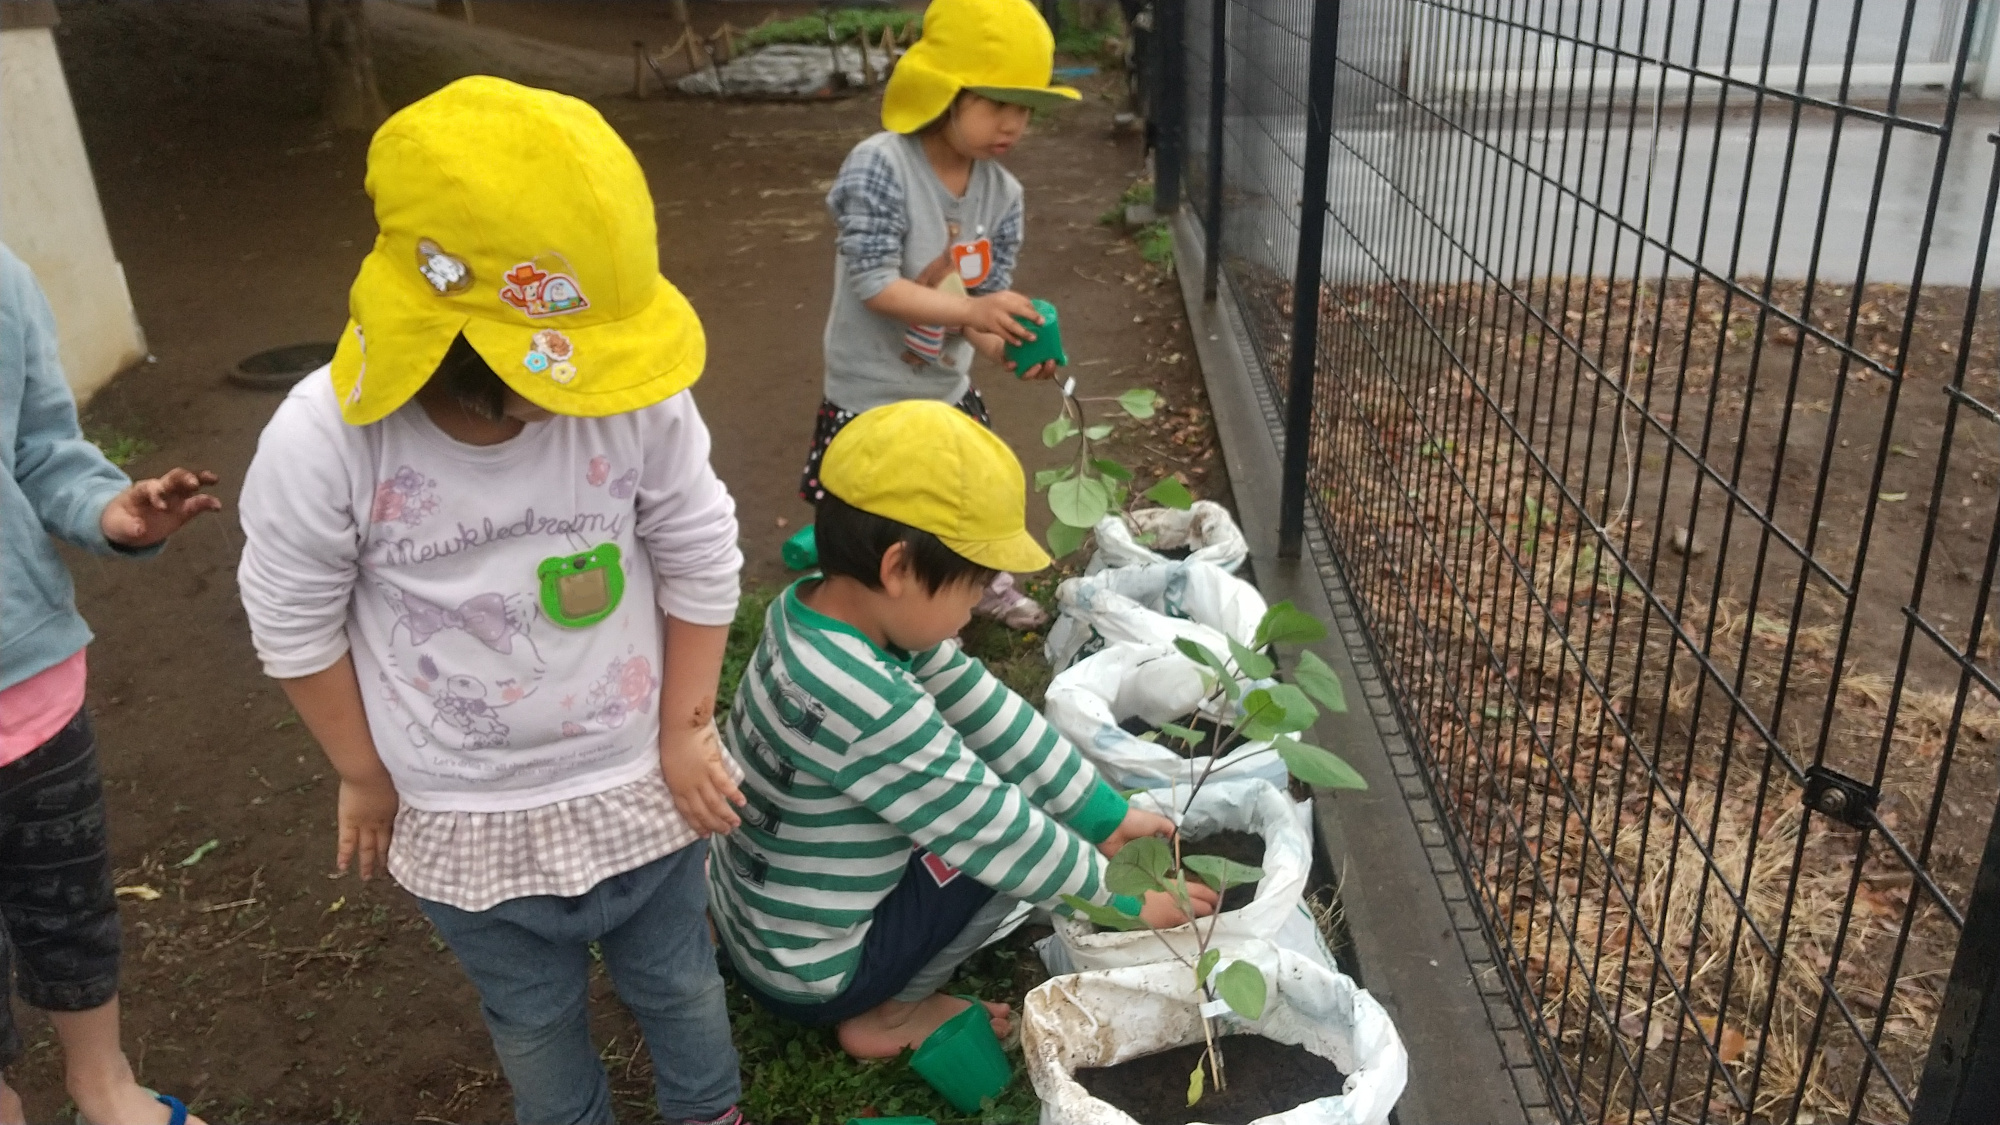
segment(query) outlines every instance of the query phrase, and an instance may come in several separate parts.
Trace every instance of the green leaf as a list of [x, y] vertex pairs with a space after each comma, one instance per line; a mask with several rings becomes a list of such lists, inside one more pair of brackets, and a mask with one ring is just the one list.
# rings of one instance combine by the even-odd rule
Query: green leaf
[[1106, 478], [1123, 482], [1133, 479], [1133, 473], [1123, 465], [1115, 460], [1105, 459], [1094, 459], [1091, 464]]
[[1045, 426], [1042, 432], [1042, 439], [1046, 447], [1052, 448], [1076, 435], [1077, 431], [1067, 412], [1066, 412]]
[[1229, 669], [1227, 663], [1200, 643], [1188, 637], [1175, 638], [1175, 647], [1184, 655], [1202, 665], [1212, 674], [1231, 700], [1237, 699], [1242, 691], [1241, 684]]
[[1167, 476], [1143, 493], [1144, 496], [1166, 507], [1182, 510], [1188, 509], [1193, 501], [1192, 495], [1178, 479]]
[[1268, 985], [1261, 971], [1255, 965], [1238, 959], [1216, 976], [1217, 992], [1230, 1008], [1247, 1019], [1255, 1021], [1261, 1018], [1267, 1001]]
[[1158, 733], [1163, 733], [1178, 739], [1191, 747], [1200, 745], [1207, 737], [1203, 732], [1195, 729], [1171, 723], [1161, 723]]
[[1173, 864], [1172, 850], [1164, 839], [1149, 836], [1135, 839], [1125, 844], [1106, 866], [1105, 886], [1115, 894], [1138, 896], [1148, 892], [1167, 890], [1165, 876]]
[[1238, 670], [1246, 677], [1253, 680], [1265, 679], [1273, 675], [1275, 667], [1272, 661], [1261, 653], [1252, 650], [1233, 637], [1227, 639]]
[[1293, 673], [1293, 681], [1316, 701], [1332, 713], [1345, 713], [1347, 709], [1343, 685], [1339, 677], [1321, 658], [1311, 651], [1302, 651]]
[[1325, 626], [1316, 618], [1294, 606], [1290, 601], [1284, 601], [1271, 606], [1258, 626], [1251, 647], [1260, 649], [1269, 644], [1304, 644], [1319, 641], [1326, 636]]
[[1187, 1094], [1187, 1106], [1195, 1106], [1203, 1096], [1205, 1084], [1205, 1075], [1202, 1059], [1198, 1059], [1196, 1065], [1190, 1073]]
[[1196, 965], [1196, 977], [1198, 986], [1205, 986], [1220, 957], [1220, 951], [1216, 949], [1209, 949], [1202, 953]]
[[1265, 740], [1308, 729], [1318, 717], [1317, 709], [1303, 692], [1293, 685], [1280, 683], [1251, 691], [1245, 695], [1242, 706], [1245, 714], [1244, 731], [1251, 739]]
[[1113, 426], [1109, 424], [1098, 424], [1087, 427], [1084, 431], [1085, 436], [1093, 441], [1101, 440], [1109, 435], [1113, 430]]
[[1155, 391], [1145, 388], [1133, 388], [1119, 395], [1117, 400], [1122, 409], [1133, 418], [1144, 419], [1152, 416], [1160, 403], [1160, 397]]
[[1035, 487], [1037, 491], [1043, 491], [1055, 483], [1073, 476], [1077, 470], [1073, 464], [1064, 467], [1041, 470], [1035, 474]]
[[1056, 518], [1074, 527], [1087, 529], [1092, 527], [1108, 513], [1110, 506], [1109, 491], [1101, 480], [1085, 477], [1076, 477], [1052, 484], [1048, 491], [1049, 506]]
[[1057, 558], [1067, 556], [1081, 547], [1089, 534], [1089, 529], [1070, 525], [1059, 520], [1051, 524], [1046, 536], [1051, 552]]
[[1317, 787], [1339, 789], [1364, 790], [1368, 788], [1366, 780], [1345, 761], [1327, 750], [1289, 738], [1279, 738], [1272, 744], [1289, 772], [1300, 780]]
[[1071, 894], [1064, 894], [1061, 899], [1073, 912], [1101, 928], [1122, 931], [1130, 931], [1146, 928], [1146, 924], [1136, 916], [1124, 914], [1112, 906], [1095, 904]]
[[174, 866], [184, 868], [191, 867], [201, 861], [219, 846], [219, 840], [211, 839], [198, 846]]
[[1206, 855], [1188, 855], [1183, 857], [1183, 866], [1201, 876], [1204, 883], [1219, 892], [1228, 887], [1244, 886], [1262, 879], [1265, 873], [1262, 868], [1233, 861], [1222, 857]]

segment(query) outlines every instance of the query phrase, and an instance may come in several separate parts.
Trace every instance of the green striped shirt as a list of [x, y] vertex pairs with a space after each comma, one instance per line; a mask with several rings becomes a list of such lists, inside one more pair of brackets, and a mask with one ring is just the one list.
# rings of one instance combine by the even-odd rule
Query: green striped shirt
[[883, 651], [855, 629], [803, 605], [796, 584], [770, 606], [762, 640], [745, 672], [723, 733], [745, 772], [743, 826], [717, 839], [710, 871], [712, 918], [737, 967], [772, 997], [818, 1004], [841, 994], [855, 966], [876, 907], [899, 883], [915, 845], [1004, 895], [1056, 909], [1065, 893], [1104, 903], [1112, 897], [1101, 885], [1105, 862], [1093, 844], [1111, 836], [1126, 814], [1126, 803], [1036, 711], [952, 640], [909, 658]]

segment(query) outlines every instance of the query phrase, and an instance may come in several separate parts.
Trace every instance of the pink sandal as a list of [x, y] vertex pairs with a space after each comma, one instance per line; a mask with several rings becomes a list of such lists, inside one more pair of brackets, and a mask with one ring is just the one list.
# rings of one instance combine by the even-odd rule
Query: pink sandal
[[974, 614], [995, 619], [1010, 628], [1018, 631], [1036, 628], [1047, 623], [1048, 615], [1041, 605], [1017, 589], [1012, 574], [1003, 572], [990, 583], [984, 595], [974, 608]]

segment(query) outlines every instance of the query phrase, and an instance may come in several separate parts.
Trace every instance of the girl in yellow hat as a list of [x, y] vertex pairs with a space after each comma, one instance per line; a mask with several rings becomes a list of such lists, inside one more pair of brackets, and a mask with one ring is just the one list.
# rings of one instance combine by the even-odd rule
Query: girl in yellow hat
[[682, 295], [660, 275], [652, 201], [636, 159], [594, 109], [578, 100], [482, 76], [458, 82], [392, 116], [370, 143], [367, 182], [381, 231], [351, 291], [351, 317], [332, 365], [299, 383], [265, 430], [242, 493], [241, 593], [259, 654], [339, 773], [337, 866], [386, 871], [414, 894], [475, 985], [521, 1121], [611, 1122], [608, 1081], [590, 1038], [586, 1010], [593, 944], [652, 1050], [659, 1112], [670, 1122], [738, 1123], [739, 1071], [705, 913], [707, 836], [735, 828], [742, 798], [711, 718], [741, 564], [732, 500], [707, 461], [711, 441], [689, 392], [706, 358], [701, 326]]
[[[1022, 186], [998, 162], [1024, 135], [1032, 108], [1073, 103], [1078, 92], [1052, 85], [1053, 35], [1029, 0], [937, 0], [925, 11], [923, 35], [898, 63], [884, 92], [883, 131], [859, 144], [845, 160], [826, 201], [838, 227], [834, 297], [825, 332], [824, 395], [802, 480], [800, 498], [814, 503], [824, 495], [819, 469], [826, 447], [844, 425], [863, 410], [898, 401], [927, 398], [952, 403], [985, 425], [987, 407], [968, 377], [974, 350], [1004, 364], [1004, 345], [1033, 338], [1017, 317], [1041, 321], [1028, 299], [1010, 288], [1022, 238]], [[1018, 628], [1034, 627], [1046, 617], [1003, 573], [980, 604], [980, 611]], [[1018, 374], [1037, 379], [1053, 374], [1052, 364]]]

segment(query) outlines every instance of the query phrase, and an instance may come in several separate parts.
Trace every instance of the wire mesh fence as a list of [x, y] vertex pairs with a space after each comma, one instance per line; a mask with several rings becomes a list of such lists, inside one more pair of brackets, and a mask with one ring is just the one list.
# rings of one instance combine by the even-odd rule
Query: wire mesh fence
[[1978, 1083], [2000, 1081], [2000, 836], [1993, 836], [2000, 704], [1992, 598], [2000, 544], [2000, 339], [1984, 293], [2000, 158], [1988, 137], [2000, 114], [1961, 93], [1993, 32], [1977, 0], [1160, 0], [1161, 45], [1184, 65], [1184, 194], [1274, 397], [1289, 407], [1303, 499], [1321, 524], [1391, 682], [1555, 1104], [1573, 1122], [1990, 1121]]

